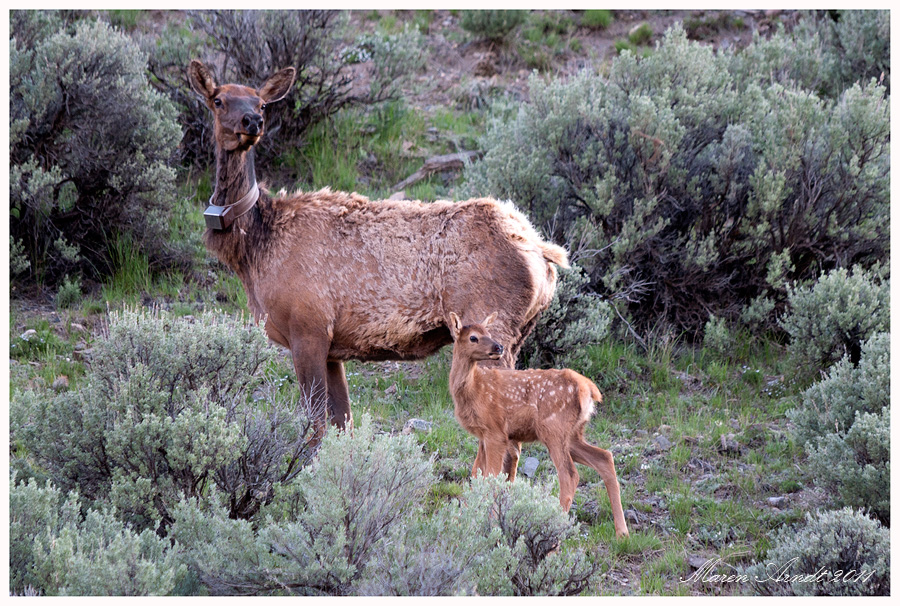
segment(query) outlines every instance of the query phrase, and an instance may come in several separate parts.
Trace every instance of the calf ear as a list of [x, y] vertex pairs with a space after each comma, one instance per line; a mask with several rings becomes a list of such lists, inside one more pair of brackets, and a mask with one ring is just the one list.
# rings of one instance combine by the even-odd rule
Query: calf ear
[[192, 60], [188, 70], [188, 80], [193, 90], [198, 94], [206, 99], [210, 99], [214, 94], [217, 87], [215, 79], [210, 71], [204, 64], [197, 60]]
[[448, 326], [453, 340], [456, 341], [462, 328], [462, 322], [459, 316], [455, 312], [450, 312], [449, 315], [450, 322]]
[[490, 324], [495, 320], [497, 316], [497, 312], [494, 312], [485, 319], [481, 324], [483, 327], [487, 328], [489, 324]]
[[258, 92], [259, 96], [267, 103], [277, 101], [285, 97], [289, 91], [294, 81], [296, 72], [292, 66], [279, 71], [268, 79], [260, 88]]

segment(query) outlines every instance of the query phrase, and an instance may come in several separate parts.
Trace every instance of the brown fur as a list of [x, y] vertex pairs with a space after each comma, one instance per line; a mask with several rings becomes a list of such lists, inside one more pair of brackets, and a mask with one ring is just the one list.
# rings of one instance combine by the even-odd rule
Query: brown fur
[[518, 370], [480, 367], [478, 361], [498, 358], [504, 350], [486, 329], [497, 317], [493, 314], [479, 324], [464, 325], [459, 317], [451, 312], [451, 333], [455, 341], [449, 384], [457, 418], [465, 430], [479, 438], [479, 447], [472, 474], [495, 475], [504, 470], [511, 481], [515, 478], [521, 443], [539, 441], [546, 445], [558, 473], [561, 505], [566, 512], [571, 507], [579, 477], [574, 462], [591, 466], [600, 474], [610, 499], [617, 536], [627, 536], [628, 532], [621, 504], [619, 486], [611, 452], [589, 445], [584, 439], [584, 429], [595, 409], [594, 402], [602, 402], [602, 394], [592, 381], [570, 369], [554, 370]]
[[[498, 363], [513, 367], [520, 346], [539, 313], [549, 305], [557, 282], [553, 263], [567, 267], [565, 249], [543, 241], [514, 205], [484, 198], [462, 202], [372, 201], [357, 194], [326, 190], [273, 195], [263, 188], [257, 205], [224, 231], [207, 230], [205, 240], [208, 249], [238, 274], [245, 288], [251, 310], [258, 319], [266, 318], [266, 331], [272, 340], [290, 349], [301, 387], [308, 392], [327, 391], [332, 420], [339, 427], [351, 418], [343, 362], [347, 360], [421, 359], [451, 342], [448, 326], [450, 309], [469, 309], [474, 315], [502, 308], [494, 329], [512, 346]], [[217, 178], [212, 203], [223, 207], [240, 199], [255, 181], [252, 147], [263, 133], [247, 134], [237, 112], [257, 117], [265, 103], [280, 100], [293, 80], [293, 69], [281, 70], [258, 90], [234, 84], [218, 86], [207, 68], [195, 60], [189, 70], [189, 81], [214, 114], [217, 149]]]

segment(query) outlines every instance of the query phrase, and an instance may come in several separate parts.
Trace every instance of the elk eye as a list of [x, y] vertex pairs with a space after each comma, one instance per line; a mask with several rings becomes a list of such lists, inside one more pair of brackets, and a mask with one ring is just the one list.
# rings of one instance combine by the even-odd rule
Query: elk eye
[[260, 111], [265, 111], [265, 110], [267, 106], [265, 103], [263, 103], [260, 108]]
[[469, 339], [471, 342], [476, 343], [478, 342], [478, 338], [476, 336], [472, 335]]
[[222, 103], [221, 99], [217, 98], [215, 98], [213, 102], [216, 107], [222, 107]]

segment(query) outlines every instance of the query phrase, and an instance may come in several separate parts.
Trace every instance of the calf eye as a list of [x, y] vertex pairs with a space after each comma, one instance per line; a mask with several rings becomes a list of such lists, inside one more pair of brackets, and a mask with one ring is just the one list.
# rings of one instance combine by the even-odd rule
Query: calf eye
[[213, 102], [216, 107], [220, 107], [222, 106], [222, 102], [221, 99], [217, 98], [216, 97], [213, 101]]
[[469, 339], [471, 342], [476, 343], [478, 342], [478, 338], [476, 336], [472, 335]]

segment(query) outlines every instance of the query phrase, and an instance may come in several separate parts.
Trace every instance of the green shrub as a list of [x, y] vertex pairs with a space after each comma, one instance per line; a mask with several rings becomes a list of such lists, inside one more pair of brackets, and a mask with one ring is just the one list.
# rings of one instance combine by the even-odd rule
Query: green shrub
[[836, 432], [842, 434], [848, 431], [856, 418], [857, 413], [879, 413], [883, 407], [890, 405], [890, 333], [877, 333], [862, 344], [860, 362], [856, 367], [846, 358], [831, 368], [822, 380], [812, 385], [803, 392], [801, 405], [787, 413], [793, 422], [798, 442], [804, 444], [828, 433]]
[[17, 482], [14, 474], [10, 480], [10, 591], [46, 595], [123, 596], [171, 594], [177, 582], [186, 572], [185, 566], [179, 563], [177, 551], [150, 529], [137, 533], [117, 519], [114, 511], [89, 509], [84, 515], [77, 491], [66, 494], [52, 485], [41, 488], [33, 479], [27, 483]]
[[10, 232], [30, 266], [30, 275], [42, 282], [53, 283], [74, 270], [91, 277], [110, 272], [103, 244], [119, 233], [127, 234], [157, 263], [172, 262], [174, 249], [166, 243], [166, 221], [174, 194], [174, 172], [168, 165], [180, 138], [173, 105], [149, 86], [146, 77], [146, 58], [129, 38], [100, 22], [78, 21], [71, 32], [51, 27], [60, 21], [39, 11], [17, 11], [11, 20], [10, 61]]
[[797, 25], [788, 32], [781, 23], [776, 32], [766, 40], [755, 31], [752, 44], [740, 52], [734, 54], [732, 67], [742, 83], [747, 86], [754, 84], [767, 85], [777, 82], [788, 87], [793, 82], [805, 89], [836, 99], [853, 83], [884, 79], [885, 87], [890, 90], [889, 10], [841, 10], [836, 11], [820, 11], [803, 14]]
[[665, 34], [656, 52], [642, 59], [627, 52], [613, 60], [608, 80], [585, 71], [567, 80], [531, 79], [529, 100], [516, 112], [496, 115], [481, 143], [485, 158], [466, 169], [466, 192], [517, 200], [554, 241], [568, 241], [573, 255], [584, 249], [595, 253], [582, 262], [594, 289], [609, 300], [623, 300], [639, 327], [653, 325], [661, 318], [691, 334], [699, 334], [711, 314], [734, 322], [752, 304], [761, 328], [773, 328], [774, 316], [785, 304], [788, 283], [811, 279], [836, 265], [873, 264], [888, 257], [889, 108], [884, 87], [871, 83], [851, 86], [837, 100], [823, 99], [808, 91], [778, 84], [744, 86], [732, 72], [731, 57], [690, 41], [677, 25]]
[[878, 333], [863, 344], [859, 364], [855, 366], [846, 358], [833, 367], [822, 381], [814, 384], [803, 393], [801, 405], [787, 412], [794, 424], [794, 432], [799, 443], [804, 444], [809, 455], [810, 475], [814, 482], [832, 495], [837, 504], [869, 508], [885, 525], [890, 523], [890, 338], [888, 333]]
[[606, 29], [612, 23], [612, 11], [608, 10], [585, 10], [582, 16], [581, 25], [587, 27], [591, 28]]
[[713, 315], [709, 319], [704, 327], [703, 346], [710, 349], [722, 355], [727, 355], [733, 351], [735, 340], [733, 335], [727, 324], [723, 318], [719, 318]]
[[81, 289], [81, 281], [77, 276], [73, 279], [66, 275], [57, 293], [56, 300], [57, 308], [64, 309], [70, 307], [80, 299], [82, 294]]
[[312, 431], [307, 400], [291, 389], [292, 398], [282, 396], [273, 381], [264, 381], [257, 375], [273, 354], [262, 331], [207, 312], [191, 320], [177, 319], [160, 312], [123, 312], [110, 315], [109, 333], [95, 340], [92, 364], [82, 387], [53, 396], [32, 391], [14, 394], [10, 413], [11, 441], [18, 442], [63, 490], [77, 490], [91, 502], [110, 503], [141, 528], [162, 522], [164, 531], [171, 522], [173, 506], [183, 497], [199, 496], [214, 486], [228, 496], [229, 516], [249, 518], [270, 498], [274, 484], [294, 477], [311, 455], [309, 441]]
[[524, 341], [520, 355], [522, 365], [526, 367], [548, 367], [569, 366], [576, 362], [576, 358], [588, 346], [598, 343], [608, 336], [611, 310], [608, 304], [586, 290], [589, 279], [578, 265], [574, 265], [569, 269], [560, 269], [557, 287], [550, 305], [539, 317], [534, 329]]
[[777, 534], [765, 560], [750, 567], [743, 572], [753, 583], [747, 587], [754, 593], [768, 595], [890, 595], [890, 542], [889, 531], [876, 521], [848, 507], [839, 510], [806, 515], [805, 523], [799, 528], [785, 528]]
[[264, 510], [258, 528], [247, 522], [229, 519], [225, 509], [206, 511], [193, 502], [183, 501], [177, 510], [173, 536], [186, 550], [186, 558], [201, 580], [213, 594], [265, 594], [272, 593], [344, 595], [351, 593], [372, 557], [389, 547], [387, 538], [392, 531], [408, 523], [433, 480], [431, 464], [413, 438], [376, 435], [371, 419], [365, 414], [351, 432], [327, 432], [316, 462], [303, 470], [293, 482], [279, 487], [274, 502]]
[[648, 23], [643, 23], [632, 29], [628, 36], [628, 40], [633, 44], [637, 46], [647, 44], [652, 38], [654, 33], [652, 28]]
[[884, 524], [890, 525], [890, 408], [884, 407], [877, 413], [857, 413], [856, 419], [846, 433], [829, 433], [808, 447], [811, 476], [817, 485], [823, 488], [832, 496], [837, 505], [867, 508]]
[[460, 16], [460, 26], [477, 38], [497, 41], [501, 41], [517, 27], [525, 22], [528, 15], [527, 11], [517, 10], [462, 10]]
[[417, 73], [424, 67], [427, 56], [423, 51], [424, 45], [423, 37], [417, 28], [407, 25], [402, 32], [394, 34], [364, 34], [356, 41], [356, 46], [366, 59], [372, 62], [374, 70], [370, 84], [370, 98], [374, 101], [394, 100], [400, 97], [401, 87], [409, 74]]
[[889, 330], [889, 281], [877, 271], [866, 271], [858, 266], [851, 271], [841, 267], [825, 274], [810, 286], [788, 286], [789, 312], [779, 323], [790, 337], [789, 351], [801, 376], [814, 376], [846, 356], [854, 366], [860, 361], [862, 343], [876, 333]]

